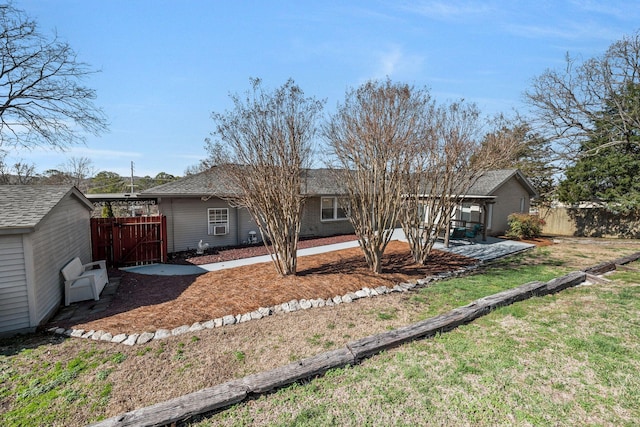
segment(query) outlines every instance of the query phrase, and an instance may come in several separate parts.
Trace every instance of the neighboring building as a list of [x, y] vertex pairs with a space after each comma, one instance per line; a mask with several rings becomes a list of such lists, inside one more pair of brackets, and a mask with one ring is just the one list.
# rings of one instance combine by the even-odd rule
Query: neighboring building
[[[226, 177], [223, 166], [215, 168], [143, 191], [138, 196], [145, 198], [156, 197], [159, 213], [167, 217], [168, 252], [175, 252], [197, 248], [200, 239], [212, 247], [231, 246], [250, 242], [253, 234], [260, 238], [257, 226], [246, 209], [231, 206], [223, 197], [237, 194], [237, 188], [233, 188]], [[339, 190], [331, 170], [325, 169], [308, 169], [303, 193], [307, 197], [302, 219], [301, 236], [305, 237], [334, 235], [352, 233], [354, 229], [338, 205]]]
[[[223, 198], [237, 192], [237, 188], [232, 188], [224, 172], [224, 167], [215, 167], [209, 170], [143, 191], [137, 196], [143, 198], [156, 198], [159, 212], [167, 217], [168, 251], [175, 252], [197, 248], [200, 239], [212, 247], [231, 246], [250, 242], [253, 232], [259, 237], [258, 228], [246, 209], [233, 207]], [[487, 234], [501, 235], [508, 229], [507, 216], [515, 212], [529, 212], [530, 200], [536, 193], [532, 186], [520, 171], [513, 169], [488, 171], [476, 182], [465, 197], [465, 201], [456, 212], [455, 219], [471, 223], [475, 222], [486, 223]], [[333, 172], [328, 169], [312, 169], [307, 171], [307, 175], [302, 193], [307, 196], [302, 218], [301, 237], [316, 237], [352, 233], [353, 229], [338, 201], [343, 194]]]
[[54, 314], [64, 298], [64, 284], [60, 271], [65, 264], [75, 257], [79, 257], [84, 264], [91, 261], [90, 217], [93, 206], [77, 188], [68, 186], [2, 185], [0, 189], [0, 336], [23, 332], [30, 332]]

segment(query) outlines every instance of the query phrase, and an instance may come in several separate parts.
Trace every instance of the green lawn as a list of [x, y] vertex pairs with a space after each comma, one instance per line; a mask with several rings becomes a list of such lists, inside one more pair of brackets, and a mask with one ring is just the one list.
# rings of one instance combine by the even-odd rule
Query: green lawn
[[[194, 424], [200, 427], [223, 425], [272, 425], [276, 426], [357, 425], [367, 426], [392, 425], [481, 425], [637, 425], [640, 415], [640, 272], [618, 272], [608, 278], [615, 281], [606, 285], [581, 286], [555, 295], [532, 299], [499, 309], [473, 323], [434, 338], [409, 344], [369, 359], [358, 366], [335, 370], [304, 385], [296, 385], [235, 407]], [[528, 268], [456, 280], [447, 289], [455, 291], [444, 295], [431, 288], [423, 289], [419, 294], [431, 302], [441, 294], [445, 306], [456, 302], [455, 293], [463, 300], [476, 296], [473, 290], [488, 280], [499, 289], [503, 274], [506, 281], [512, 280]]]
[[[640, 272], [622, 271], [607, 277], [614, 281], [604, 285], [581, 286], [556, 295], [530, 299], [496, 311], [450, 333], [403, 346], [374, 357], [357, 366], [330, 371], [326, 376], [283, 389], [224, 411], [193, 425], [432, 425], [635, 425], [640, 414]], [[220, 358], [209, 360], [198, 348], [214, 349], [220, 345], [207, 334], [187, 338], [157, 342], [134, 348], [49, 336], [19, 338], [0, 344], [0, 426], [84, 425], [102, 418], [114, 401], [116, 387], [132, 389], [143, 396], [157, 384], [176, 384], [195, 380], [192, 370], [203, 364], [210, 370], [223, 362]], [[430, 317], [482, 297], [535, 280], [548, 280], [569, 271], [544, 248], [500, 261], [477, 275], [438, 282], [405, 295], [402, 305], [362, 313], [357, 303], [349, 307], [360, 316], [370, 316], [385, 326], [397, 323], [404, 309], [417, 320]], [[342, 345], [353, 337], [341, 336], [338, 318], [317, 334], [309, 334], [305, 341], [317, 344], [319, 352]], [[229, 366], [253, 363], [250, 348], [229, 353]], [[156, 383], [130, 382], [131, 372], [145, 370]], [[278, 343], [287, 355], [297, 343]], [[631, 266], [640, 269], [640, 262]]]

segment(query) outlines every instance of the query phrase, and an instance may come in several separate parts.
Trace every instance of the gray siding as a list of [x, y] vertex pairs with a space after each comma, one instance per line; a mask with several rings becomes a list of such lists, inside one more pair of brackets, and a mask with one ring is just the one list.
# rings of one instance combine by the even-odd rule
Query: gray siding
[[35, 302], [37, 323], [39, 323], [46, 319], [56, 311], [63, 299], [64, 286], [60, 270], [68, 261], [77, 256], [84, 263], [91, 262], [90, 211], [76, 199], [69, 194], [58, 203], [40, 223], [32, 236]]
[[[168, 252], [175, 252], [197, 248], [198, 243], [201, 239], [212, 247], [230, 246], [239, 244], [247, 239], [248, 231], [257, 229], [247, 213], [238, 212], [235, 208], [230, 207], [224, 200], [213, 198], [205, 201], [193, 198], [163, 198], [159, 204], [160, 213], [167, 216]], [[207, 210], [211, 208], [229, 208], [229, 227], [228, 234], [217, 236], [208, 234], [208, 215]]]
[[26, 270], [24, 256], [23, 235], [9, 235], [5, 236], [0, 236], [0, 335], [6, 332], [30, 328]]
[[508, 228], [508, 223], [507, 218], [511, 213], [521, 213], [521, 200], [524, 199], [524, 208], [522, 212], [529, 213], [530, 203], [529, 193], [525, 189], [516, 179], [510, 179], [493, 193], [496, 197], [496, 202], [493, 208], [492, 225], [490, 232], [493, 235], [501, 235], [505, 233]]
[[323, 237], [336, 235], [353, 233], [353, 228], [349, 220], [322, 221], [321, 216], [320, 197], [311, 197], [306, 200], [305, 206], [302, 217], [301, 236], [307, 237], [316, 236]]

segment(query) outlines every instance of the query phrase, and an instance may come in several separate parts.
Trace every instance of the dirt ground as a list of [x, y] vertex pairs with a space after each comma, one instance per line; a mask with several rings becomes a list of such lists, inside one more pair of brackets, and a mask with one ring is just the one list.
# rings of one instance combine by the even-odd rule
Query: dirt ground
[[[440, 272], [453, 271], [466, 265], [475, 264], [475, 260], [437, 250], [426, 266], [413, 265], [406, 243], [391, 241], [384, 255], [383, 274], [376, 275], [370, 272], [359, 248], [355, 248], [298, 258], [298, 275], [290, 277], [280, 277], [271, 262], [206, 273], [201, 275], [175, 276], [148, 275], [125, 272], [120, 272], [120, 284], [117, 293], [107, 310], [88, 318], [82, 323], [59, 322], [55, 325], [75, 329], [108, 331], [113, 334], [151, 332], [161, 329], [170, 329], [229, 315], [241, 314], [293, 300], [322, 298], [326, 299], [356, 291], [366, 287], [373, 288], [384, 285], [391, 287], [400, 282], [421, 278]], [[237, 258], [243, 249], [233, 249], [230, 254], [219, 253], [190, 259], [194, 263], [210, 262], [213, 256], [217, 261]], [[345, 241], [345, 237], [337, 237], [330, 242]], [[254, 256], [256, 247], [245, 248]], [[327, 244], [328, 239], [323, 239], [319, 244]]]

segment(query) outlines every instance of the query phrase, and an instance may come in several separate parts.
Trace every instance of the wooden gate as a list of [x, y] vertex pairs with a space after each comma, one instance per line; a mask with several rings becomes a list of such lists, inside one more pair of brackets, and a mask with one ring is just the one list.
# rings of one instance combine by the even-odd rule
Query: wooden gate
[[166, 216], [152, 216], [150, 217], [91, 218], [92, 247], [94, 260], [107, 260], [107, 264], [111, 267], [117, 267], [167, 262]]

